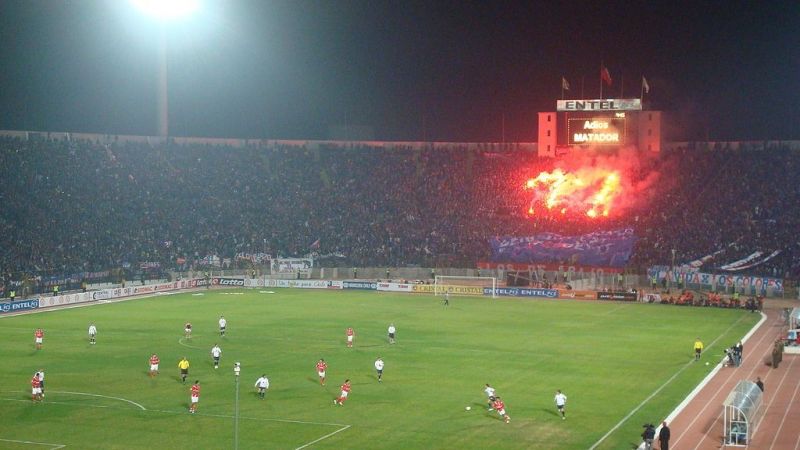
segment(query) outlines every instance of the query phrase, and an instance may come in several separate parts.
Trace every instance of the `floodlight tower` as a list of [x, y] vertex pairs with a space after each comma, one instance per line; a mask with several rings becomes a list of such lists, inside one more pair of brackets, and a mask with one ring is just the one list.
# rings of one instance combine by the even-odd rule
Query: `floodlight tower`
[[147, 15], [155, 19], [159, 25], [158, 57], [159, 65], [157, 103], [158, 121], [158, 135], [165, 138], [169, 135], [168, 81], [167, 58], [167, 36], [166, 29], [169, 22], [188, 17], [199, 9], [201, 0], [130, 0], [134, 6]]

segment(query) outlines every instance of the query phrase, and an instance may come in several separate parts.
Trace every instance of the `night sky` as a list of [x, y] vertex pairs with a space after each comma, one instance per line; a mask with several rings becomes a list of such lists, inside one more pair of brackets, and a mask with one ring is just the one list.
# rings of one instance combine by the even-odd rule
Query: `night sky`
[[[441, 1], [378, 0], [356, 1], [252, 1], [204, 0], [203, 9], [192, 17], [167, 25], [171, 135], [292, 139], [326, 139], [332, 126], [361, 125], [371, 127], [377, 140], [536, 141], [536, 112], [554, 110], [561, 93], [561, 76], [571, 83], [570, 98], [591, 98], [599, 98], [599, 68], [602, 60], [613, 77], [613, 87], [604, 88], [604, 97], [639, 97], [642, 74], [652, 87], [644, 102], [647, 108], [668, 111], [667, 140], [727, 140], [800, 139], [800, 1], [593, 2]], [[0, 128], [126, 134], [157, 134], [156, 101], [158, 23], [146, 17], [123, 0], [1, 0], [0, 5], [0, 106]]]

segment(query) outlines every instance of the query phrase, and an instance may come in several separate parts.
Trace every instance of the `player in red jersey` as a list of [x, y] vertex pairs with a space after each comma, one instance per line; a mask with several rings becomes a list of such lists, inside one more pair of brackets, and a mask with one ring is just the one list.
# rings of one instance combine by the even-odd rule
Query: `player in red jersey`
[[316, 365], [316, 367], [320, 381], [320, 384], [324, 386], [326, 384], [325, 383], [327, 364], [324, 360], [325, 359], [320, 359]]
[[348, 327], [346, 331], [347, 347], [353, 347], [354, 333], [354, 331], [352, 327]]
[[149, 360], [150, 366], [149, 375], [151, 378], [156, 376], [159, 372], [159, 366], [160, 360], [158, 356], [154, 353], [155, 354], [152, 354]]
[[35, 330], [35, 346], [37, 350], [40, 350], [42, 347], [44, 335], [43, 329], [39, 328]]
[[200, 392], [200, 385], [199, 380], [196, 380], [194, 384], [192, 385], [191, 390], [191, 396], [190, 398], [191, 404], [189, 409], [190, 413], [195, 414], [199, 400]]
[[502, 401], [500, 397], [496, 397], [494, 402], [492, 404], [493, 408], [498, 412], [500, 416], [504, 418], [505, 422], [508, 423], [510, 422], [510, 418], [508, 414], [506, 413], [505, 408], [504, 402]]
[[31, 381], [32, 391], [32, 401], [41, 401], [42, 399], [41, 383], [39, 379], [39, 373], [35, 373]]
[[334, 405], [339, 404], [337, 405], [342, 405], [347, 398], [351, 389], [350, 379], [346, 379], [344, 383], [341, 387], [341, 392], [338, 398], [334, 400]]

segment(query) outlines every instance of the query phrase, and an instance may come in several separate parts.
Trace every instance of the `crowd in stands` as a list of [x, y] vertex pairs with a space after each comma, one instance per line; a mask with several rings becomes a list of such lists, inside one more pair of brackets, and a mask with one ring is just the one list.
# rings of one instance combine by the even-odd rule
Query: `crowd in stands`
[[758, 251], [782, 250], [777, 256], [747, 273], [797, 279], [800, 274], [800, 207], [800, 155], [784, 148], [760, 151], [683, 149], [663, 152], [642, 164], [634, 176], [643, 178], [656, 169], [662, 174], [639, 205], [620, 215], [596, 221], [547, 214], [528, 216], [530, 193], [521, 189], [528, 177], [553, 168], [555, 162], [526, 152], [491, 153], [459, 147], [420, 149], [390, 149], [369, 146], [327, 145], [312, 147], [256, 144], [242, 148], [204, 145], [155, 144], [122, 142], [105, 144], [84, 141], [1, 138], [0, 147], [0, 269], [6, 280], [26, 273], [102, 271], [120, 267], [195, 265], [208, 254], [230, 259], [241, 253], [300, 256], [313, 251], [350, 266], [456, 265], [468, 268], [489, 257], [489, 236], [525, 236], [544, 231], [572, 234], [631, 226], [639, 238], [629, 267], [641, 272], [651, 265], [687, 262], [724, 248], [725, 263]]

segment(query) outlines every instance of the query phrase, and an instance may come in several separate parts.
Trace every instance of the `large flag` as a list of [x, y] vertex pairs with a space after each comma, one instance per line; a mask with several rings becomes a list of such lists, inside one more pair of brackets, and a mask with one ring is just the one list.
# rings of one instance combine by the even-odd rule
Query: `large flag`
[[562, 89], [565, 90], [570, 90], [570, 85], [568, 81], [562, 75]]
[[610, 74], [607, 68], [603, 65], [601, 65], [600, 74], [601, 80], [604, 81], [610, 86], [612, 85], [612, 79]]
[[636, 239], [631, 228], [585, 234], [576, 236], [569, 236], [552, 233], [542, 233], [532, 236], [521, 237], [503, 236], [492, 238], [489, 242], [492, 251], [491, 262], [516, 263], [562, 263], [567, 261], [573, 264], [612, 267], [624, 267], [630, 258]]
[[645, 77], [643, 75], [642, 80], [642, 87], [645, 93], [649, 94], [650, 87]]

